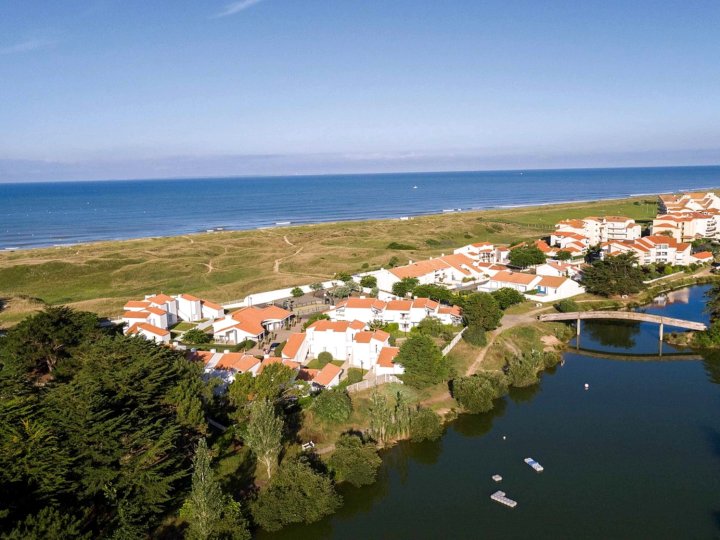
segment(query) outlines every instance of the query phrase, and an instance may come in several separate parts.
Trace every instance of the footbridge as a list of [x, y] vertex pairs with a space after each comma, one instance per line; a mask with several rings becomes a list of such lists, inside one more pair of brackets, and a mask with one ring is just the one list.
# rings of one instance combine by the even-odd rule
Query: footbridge
[[675, 318], [637, 312], [609, 311], [585, 311], [581, 312], [553, 313], [539, 315], [537, 320], [550, 322], [553, 321], [576, 321], [576, 332], [579, 337], [581, 330], [581, 320], [617, 320], [654, 323], [659, 325], [659, 339], [662, 341], [664, 333], [664, 325], [668, 326], [701, 331], [707, 329], [707, 325], [703, 323]]

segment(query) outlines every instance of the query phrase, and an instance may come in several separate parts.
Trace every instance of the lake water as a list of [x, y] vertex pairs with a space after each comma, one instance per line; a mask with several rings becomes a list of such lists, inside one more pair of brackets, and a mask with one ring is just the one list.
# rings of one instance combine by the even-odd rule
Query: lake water
[[[340, 512], [313, 526], [292, 527], [273, 535], [260, 534], [261, 538], [285, 539], [336, 538], [348, 539], [389, 538], [415, 539], [446, 538], [532, 538], [635, 539], [720, 538], [720, 356], [696, 360], [631, 362], [590, 357], [573, 351], [564, 354], [564, 365], [544, 374], [539, 385], [515, 391], [497, 403], [496, 410], [484, 415], [464, 415], [451, 424], [440, 441], [417, 444], [404, 442], [385, 453], [379, 481], [370, 487], [344, 490], [345, 504]], [[582, 346], [647, 353], [657, 351], [657, 326], [643, 323], [616, 334], [614, 326], [584, 321]], [[705, 322], [703, 294], [707, 287], [694, 287], [674, 295], [674, 301], [663, 307], [651, 306], [647, 311]], [[490, 500], [489, 495], [499, 488], [519, 503], [512, 510]], [[532, 456], [546, 468], [538, 475], [522, 461]], [[500, 473], [504, 480], [497, 485], [489, 477]]]
[[250, 229], [284, 223], [298, 224], [420, 215], [460, 209], [465, 210], [623, 197], [632, 195], [717, 187], [720, 182], [720, 166], [700, 167], [548, 170], [277, 177], [128, 181], [0, 184], [0, 248], [23, 248], [92, 241], [186, 234], [221, 227], [227, 229]]

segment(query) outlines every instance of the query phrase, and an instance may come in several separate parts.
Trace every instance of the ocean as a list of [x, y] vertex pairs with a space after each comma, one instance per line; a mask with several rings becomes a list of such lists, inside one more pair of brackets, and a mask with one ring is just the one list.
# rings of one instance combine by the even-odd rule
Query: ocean
[[720, 166], [683, 167], [542, 170], [264, 177], [256, 177], [0, 184], [0, 249], [20, 249], [95, 241], [188, 234], [213, 229], [237, 230], [280, 225], [415, 216], [440, 212], [509, 207], [612, 198], [635, 195], [712, 188], [720, 185]]

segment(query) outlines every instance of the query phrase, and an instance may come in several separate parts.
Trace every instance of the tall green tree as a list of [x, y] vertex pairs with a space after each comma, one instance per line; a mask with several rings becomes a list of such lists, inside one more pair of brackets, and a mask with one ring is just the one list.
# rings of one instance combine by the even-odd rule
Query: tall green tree
[[402, 344], [395, 362], [400, 364], [406, 369], [402, 376], [403, 382], [417, 388], [424, 388], [441, 382], [450, 378], [450, 366], [438, 347], [430, 337], [422, 335], [414, 335]]
[[273, 469], [277, 463], [281, 447], [283, 420], [276, 414], [274, 406], [268, 399], [262, 399], [254, 402], [251, 406], [249, 421], [242, 433], [243, 440], [254, 454], [266, 467], [267, 476], [271, 478]]
[[219, 483], [215, 477], [211, 464], [211, 456], [204, 437], [199, 441], [193, 463], [192, 489], [181, 510], [181, 516], [187, 521], [189, 525], [186, 537], [193, 540], [204, 540], [218, 538], [250, 539], [250, 534], [245, 521], [242, 517], [239, 505], [229, 496], [223, 493]]
[[546, 256], [537, 246], [533, 245], [522, 244], [510, 250], [509, 257], [509, 261], [511, 265], [522, 268], [526, 268], [530, 266], [539, 265], [546, 262]]
[[333, 389], [331, 390], [322, 390], [315, 398], [312, 405], [312, 409], [316, 416], [323, 422], [331, 424], [339, 424], [348, 421], [352, 412], [352, 402], [346, 391]]
[[507, 390], [507, 382], [502, 374], [486, 373], [466, 377], [462, 377], [453, 381], [453, 396], [468, 412], [475, 413], [487, 412], [493, 408], [493, 400], [498, 398], [504, 394]]
[[463, 300], [463, 316], [466, 326], [476, 326], [485, 330], [491, 330], [497, 328], [503, 315], [502, 311], [495, 298], [489, 293], [478, 292], [466, 296]]
[[369, 409], [369, 433], [371, 437], [381, 445], [386, 443], [389, 439], [392, 433], [393, 425], [392, 410], [388, 402], [386, 397], [378, 392], [377, 388], [374, 388], [371, 397]]
[[419, 280], [416, 278], [402, 278], [401, 280], [393, 284], [392, 289], [392, 293], [400, 297], [404, 297], [413, 292], [414, 288], [419, 285]]
[[636, 257], [629, 252], [615, 256], [608, 256], [603, 260], [594, 263], [583, 271], [582, 282], [588, 292], [603, 296], [624, 295], [637, 293], [644, 288], [643, 280], [644, 276], [642, 271], [637, 265]]
[[501, 310], [505, 310], [510, 306], [523, 303], [526, 300], [523, 294], [515, 289], [508, 287], [503, 287], [492, 292], [491, 294], [498, 304]]
[[393, 416], [393, 432], [395, 436], [402, 438], [409, 436], [410, 432], [412, 411], [406, 397], [402, 392], [398, 391], [396, 395], [396, 399]]

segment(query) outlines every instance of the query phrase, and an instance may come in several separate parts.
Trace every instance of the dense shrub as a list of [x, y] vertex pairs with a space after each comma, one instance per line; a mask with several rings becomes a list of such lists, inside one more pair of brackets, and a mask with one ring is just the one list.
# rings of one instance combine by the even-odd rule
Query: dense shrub
[[371, 275], [367, 275], [362, 277], [360, 281], [360, 285], [365, 288], [371, 288], [371, 289], [377, 286], [377, 278]]
[[205, 344], [213, 342], [213, 336], [197, 328], [192, 328], [184, 333], [182, 336], [182, 341], [188, 344]]
[[317, 357], [317, 361], [321, 368], [333, 361], [333, 357], [332, 354], [326, 351], [322, 351]]
[[411, 416], [411, 441], [436, 440], [443, 434], [443, 429], [440, 417], [435, 412], [430, 409], [424, 408], [418, 408]]
[[352, 401], [346, 392], [342, 390], [322, 390], [314, 400], [312, 407], [313, 412], [321, 421], [332, 424], [339, 424], [348, 421], [352, 412]]
[[419, 335], [413, 335], [400, 348], [396, 361], [405, 367], [405, 372], [402, 376], [403, 381], [408, 385], [418, 388], [422, 388], [448, 380], [450, 373], [450, 366], [440, 350], [430, 337]]
[[482, 347], [487, 344], [487, 340], [486, 331], [482, 328], [476, 325], [468, 326], [463, 333], [463, 340], [475, 346]]
[[296, 298], [298, 298], [304, 295], [304, 294], [303, 290], [299, 287], [294, 287], [291, 291], [291, 295]]
[[490, 293], [473, 293], [463, 298], [462, 304], [464, 320], [467, 326], [478, 326], [487, 330], [495, 329], [498, 326], [503, 314], [495, 298]]
[[491, 294], [498, 304], [500, 309], [504, 310], [513, 305], [519, 304], [525, 301], [523, 294], [516, 290], [508, 287], [504, 287], [492, 292]]
[[486, 412], [492, 409], [493, 405], [493, 400], [499, 398], [507, 392], [508, 383], [506, 379], [503, 375], [494, 373], [483, 373], [471, 376], [455, 379], [452, 386], [453, 396], [466, 410], [472, 413], [479, 413]]
[[575, 301], [571, 299], [564, 299], [554, 304], [554, 308], [559, 312], [563, 313], [574, 312], [580, 311], [579, 305]]
[[395, 250], [415, 250], [418, 248], [417, 247], [413, 245], [400, 243], [396, 242], [392, 242], [387, 245], [386, 249]]
[[376, 479], [377, 471], [382, 463], [374, 443], [364, 442], [360, 436], [352, 434], [343, 434], [337, 442], [335, 449], [329, 460], [330, 469], [334, 472], [336, 482], [347, 482], [357, 487], [374, 483]]

